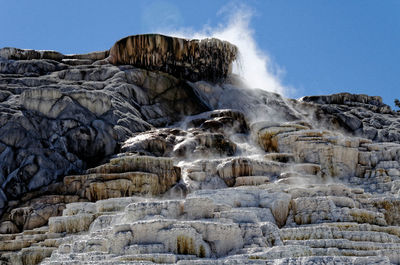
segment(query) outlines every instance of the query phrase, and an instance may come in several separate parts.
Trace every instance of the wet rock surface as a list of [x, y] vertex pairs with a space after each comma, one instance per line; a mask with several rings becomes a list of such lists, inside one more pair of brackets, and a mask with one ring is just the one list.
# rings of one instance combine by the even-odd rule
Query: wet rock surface
[[[51, 51], [20, 50], [13, 48], [0, 49], [0, 211], [0, 264], [310, 264], [400, 264], [400, 169], [399, 114], [394, 112], [377, 97], [344, 93], [326, 96], [314, 96], [293, 100], [266, 91], [241, 87], [238, 77], [228, 74], [224, 82], [212, 83], [213, 76], [180, 75], [166, 70], [163, 60], [186, 60], [192, 56], [188, 47], [206, 45], [204, 52], [218, 48], [224, 53], [227, 44], [219, 41], [189, 42], [159, 35], [131, 36], [119, 42], [109, 51], [80, 55], [64, 55]], [[148, 55], [160, 53], [165, 48], [168, 56], [154, 58]], [[197, 65], [206, 66], [215, 62], [205, 59]], [[220, 60], [231, 63], [232, 53]], [[187, 67], [197, 73], [196, 63]]]

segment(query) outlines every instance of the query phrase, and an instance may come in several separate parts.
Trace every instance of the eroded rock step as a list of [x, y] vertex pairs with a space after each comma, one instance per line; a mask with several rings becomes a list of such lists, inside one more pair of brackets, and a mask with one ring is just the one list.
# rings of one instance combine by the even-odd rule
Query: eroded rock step
[[[68, 204], [62, 216], [50, 218], [49, 227], [34, 232], [44, 237], [37, 238], [35, 243], [44, 242], [38, 245], [33, 245], [28, 230], [26, 239], [16, 235], [14, 241], [19, 239], [23, 242], [30, 242], [32, 247], [21, 245], [22, 252], [10, 252], [3, 254], [3, 258], [21, 260], [23, 252], [34, 260], [44, 257], [43, 253], [54, 251], [51, 258], [46, 262], [64, 264], [99, 262], [107, 258], [107, 262], [127, 261], [133, 263], [140, 260], [161, 263], [184, 263], [184, 259], [214, 258], [225, 259], [227, 263], [236, 258], [248, 263], [252, 260], [289, 259], [294, 256], [324, 256], [313, 258], [321, 262], [332, 255], [343, 256], [343, 261], [363, 261], [355, 256], [385, 256], [380, 261], [396, 263], [398, 258], [397, 252], [400, 240], [400, 231], [398, 226], [383, 226], [375, 225], [379, 217], [385, 222], [383, 217], [361, 209], [353, 209], [364, 214], [366, 218], [356, 218], [354, 222], [325, 223], [329, 212], [332, 216], [340, 209], [344, 210], [340, 216], [345, 216], [347, 207], [361, 207], [355, 200], [363, 201], [365, 197], [358, 189], [354, 191], [342, 185], [319, 185], [321, 187], [293, 188], [284, 192], [279, 192], [248, 187], [222, 189], [213, 191], [202, 190], [192, 193], [186, 199], [146, 201], [143, 197], [120, 198], [83, 203]], [[299, 225], [290, 221], [294, 216], [317, 213], [315, 218], [303, 219], [315, 225]], [[335, 204], [337, 209], [323, 209], [324, 200]], [[320, 204], [311, 203], [314, 189]], [[82, 233], [61, 239], [56, 237], [65, 234]], [[304, 211], [299, 205], [298, 199], [304, 199]], [[284, 224], [295, 226], [291, 228], [279, 228]], [[117, 214], [110, 214], [111, 210], [121, 211]], [[355, 218], [352, 212], [346, 218]], [[30, 264], [22, 260], [20, 264]], [[344, 257], [349, 255], [355, 258]], [[215, 260], [216, 264], [221, 261]]]
[[[64, 265], [63, 260], [82, 262], [100, 261], [106, 257], [111, 261], [140, 260], [158, 263], [186, 263], [181, 259], [218, 258], [228, 262], [237, 259], [249, 262], [254, 259], [263, 260], [290, 258], [294, 256], [303, 256], [305, 261], [312, 258], [320, 261], [333, 258], [328, 256], [336, 255], [335, 259], [351, 262], [362, 261], [365, 256], [385, 256], [376, 261], [396, 263], [398, 258], [397, 252], [400, 240], [400, 231], [398, 226], [381, 226], [374, 224], [375, 219], [359, 219], [355, 222], [317, 223], [322, 221], [310, 219], [317, 224], [299, 226], [294, 223], [292, 228], [279, 228], [279, 222], [284, 223], [293, 214], [292, 199], [301, 195], [301, 190], [295, 189], [286, 193], [274, 193], [257, 189], [241, 188], [231, 188], [214, 191], [203, 190], [190, 194], [186, 199], [174, 200], [139, 201], [130, 204], [119, 214], [109, 215], [105, 213], [95, 219], [90, 225], [87, 233], [70, 237], [69, 242], [63, 242], [47, 262], [58, 262]], [[109, 201], [99, 201], [95, 203], [79, 203], [68, 205], [63, 216], [50, 219], [49, 230], [55, 232], [65, 232], [69, 226], [78, 229], [68, 231], [71, 233], [87, 229], [87, 225], [80, 227], [72, 217], [76, 216], [83, 220], [85, 216], [98, 214], [95, 205], [109, 204]], [[347, 189], [340, 185], [332, 185], [324, 190], [327, 197], [337, 201], [332, 195], [351, 194], [351, 190]], [[126, 198], [122, 201], [126, 204], [131, 198]], [[311, 209], [310, 212], [318, 212], [318, 209]], [[286, 208], [287, 218], [282, 210]], [[61, 220], [66, 225], [58, 225]], [[158, 258], [148, 260], [152, 256]], [[116, 202], [121, 199], [112, 199]], [[218, 264], [219, 260], [213, 260]]]
[[8, 216], [8, 220], [2, 222], [0, 228], [2, 232], [13, 233], [20, 231], [33, 229], [47, 224], [50, 217], [60, 215], [69, 203], [84, 201], [95, 201], [103, 199], [123, 197], [138, 195], [149, 197], [159, 195], [164, 193], [179, 181], [180, 177], [180, 169], [173, 165], [172, 159], [168, 158], [163, 158], [140, 156], [128, 156], [124, 157], [112, 159], [111, 162], [100, 167], [89, 170], [87, 175], [77, 175], [65, 177], [63, 183], [49, 188], [46, 192], [52, 194], [40, 196], [34, 199], [26, 198], [28, 202], [25, 206], [13, 209]]
[[[52, 258], [62, 260], [66, 259], [79, 262], [90, 262], [107, 258], [111, 260], [124, 260], [124, 256], [128, 254], [128, 259], [173, 263], [182, 262], [184, 258], [196, 259], [206, 257], [225, 259], [258, 260], [290, 258], [294, 256], [323, 256], [322, 261], [331, 255], [340, 256], [385, 256], [393, 263], [397, 262], [398, 236], [395, 227], [387, 227], [388, 224], [399, 224], [396, 215], [386, 214], [388, 210], [397, 210], [397, 200], [392, 197], [375, 198], [361, 189], [352, 189], [344, 185], [324, 184], [316, 184], [294, 188], [278, 178], [296, 173], [300, 175], [313, 174], [320, 177], [321, 166], [316, 164], [284, 163], [270, 160], [277, 155], [271, 155], [265, 160], [235, 157], [211, 161], [209, 169], [214, 171], [227, 185], [247, 178], [254, 181], [258, 176], [242, 176], [245, 175], [262, 173], [278, 180], [264, 185], [261, 189], [254, 186], [246, 186], [242, 188], [228, 188], [216, 190], [201, 190], [190, 193], [186, 199], [176, 200], [134, 203], [127, 206], [121, 214], [110, 214], [99, 212], [93, 203], [68, 204], [63, 216], [50, 218], [49, 229], [51, 233], [84, 233], [79, 237], [71, 236], [68, 242], [57, 243], [45, 240], [46, 244], [59, 247]], [[107, 181], [124, 171], [153, 168], [162, 176], [166, 173], [173, 176], [177, 172], [170, 160], [150, 157], [127, 156], [116, 159], [107, 164], [89, 171], [92, 175], [70, 177], [69, 180], [76, 181], [83, 187], [88, 187], [85, 183], [100, 179]], [[341, 221], [346, 226], [352, 226], [345, 222], [374, 225], [372, 230], [381, 227], [387, 228], [380, 242], [369, 237], [357, 240], [355, 235], [344, 234], [342, 238], [307, 238], [307, 225], [328, 222]], [[289, 229], [297, 229], [295, 233], [306, 234], [300, 239], [287, 236]], [[214, 244], [207, 233], [211, 233], [223, 247]], [[140, 231], [148, 231], [156, 233], [152, 239], [148, 232], [140, 238]], [[120, 242], [120, 235], [128, 236], [128, 241]], [[24, 252], [35, 253], [36, 246], [33, 246]], [[235, 238], [227, 238], [225, 234], [218, 231], [226, 231]], [[90, 258], [80, 252], [94, 254], [94, 257]], [[151, 255], [158, 257], [158, 260], [148, 260]], [[386, 210], [382, 212], [381, 205], [386, 205]], [[324, 223], [321, 230], [328, 231]], [[224, 240], [238, 244], [233, 246]], [[111, 242], [117, 247], [117, 249], [112, 249]], [[14, 256], [8, 252], [4, 257]], [[110, 179], [101, 174], [110, 174]], [[292, 225], [294, 228], [279, 228]], [[289, 166], [295, 172], [287, 171]], [[115, 238], [106, 241], [101, 238]], [[358, 261], [354, 258], [346, 261]], [[81, 242], [77, 246], [75, 240]], [[166, 238], [161, 237], [164, 232]], [[89, 228], [89, 234], [85, 233]]]

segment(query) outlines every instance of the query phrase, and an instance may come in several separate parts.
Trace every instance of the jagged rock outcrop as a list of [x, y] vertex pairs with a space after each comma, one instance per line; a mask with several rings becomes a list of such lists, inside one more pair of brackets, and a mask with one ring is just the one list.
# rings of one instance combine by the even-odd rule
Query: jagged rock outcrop
[[[78, 55], [65, 55], [51, 51], [38, 51], [9, 48], [0, 49], [0, 264], [311, 264], [400, 264], [400, 114], [392, 111], [379, 97], [344, 93], [327, 96], [315, 96], [292, 100], [263, 90], [242, 88], [239, 77], [229, 74], [229, 67], [237, 52], [235, 46], [216, 40], [189, 41], [160, 35], [130, 36], [117, 42], [110, 51]], [[219, 83], [209, 82], [221, 78]]]

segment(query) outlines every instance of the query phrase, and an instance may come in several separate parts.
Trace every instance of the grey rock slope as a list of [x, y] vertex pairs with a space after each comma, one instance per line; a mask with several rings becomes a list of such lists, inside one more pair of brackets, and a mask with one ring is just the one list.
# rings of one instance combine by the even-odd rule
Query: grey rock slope
[[[5, 48], [0, 50], [0, 174], [0, 264], [167, 264], [400, 264], [400, 115], [382, 102], [380, 97], [344, 93], [332, 95], [305, 97], [299, 100], [286, 99], [279, 95], [261, 90], [243, 88], [239, 77], [229, 74], [230, 65], [236, 54], [235, 46], [217, 40], [189, 41], [158, 35], [131, 36], [116, 43], [110, 51], [79, 55], [65, 55], [51, 51], [39, 51]], [[198, 55], [189, 51], [190, 47], [201, 51]], [[219, 70], [209, 76], [215, 66]]]
[[[354, 95], [345, 93], [328, 96], [316, 96], [304, 97], [299, 101], [313, 103], [318, 105], [316, 112], [315, 110], [316, 119], [321, 120], [326, 120], [325, 124], [334, 130], [341, 127], [347, 132], [369, 139], [380, 142], [400, 142], [399, 130], [400, 126], [397, 113], [392, 112], [389, 106], [383, 103], [381, 98], [376, 96], [358, 95]], [[336, 124], [340, 125], [335, 127]]]
[[0, 110], [0, 186], [0, 213], [2, 213], [7, 201], [18, 198], [23, 194], [49, 184], [68, 174], [78, 173], [89, 166], [97, 165], [101, 161], [109, 156], [118, 152], [121, 143], [137, 132], [145, 131], [158, 126], [164, 126], [179, 120], [185, 115], [194, 114], [208, 110], [208, 107], [195, 97], [193, 89], [185, 82], [165, 74], [150, 72], [130, 66], [98, 65], [68, 65], [62, 62], [47, 59], [17, 60], [0, 60], [0, 93], [1, 97]]

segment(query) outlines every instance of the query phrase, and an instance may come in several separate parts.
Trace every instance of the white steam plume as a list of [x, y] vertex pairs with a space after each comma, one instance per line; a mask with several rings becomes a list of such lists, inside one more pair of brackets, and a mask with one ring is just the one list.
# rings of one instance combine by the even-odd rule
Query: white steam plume
[[280, 79], [281, 70], [274, 64], [267, 54], [258, 47], [254, 37], [254, 31], [250, 26], [250, 21], [253, 14], [251, 10], [247, 7], [242, 5], [234, 8], [230, 5], [230, 10], [240, 10], [233, 12], [228, 12], [224, 9], [222, 13], [227, 15], [227, 23], [221, 24], [216, 27], [205, 26], [199, 33], [189, 29], [182, 29], [175, 32], [165, 32], [166, 34], [185, 38], [198, 39], [208, 38], [212, 37], [225, 40], [236, 45], [240, 51], [238, 61], [233, 68], [233, 73], [237, 74], [242, 77], [249, 88], [257, 88], [278, 93], [287, 97], [288, 89], [283, 86]]

